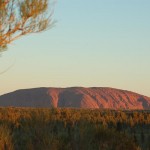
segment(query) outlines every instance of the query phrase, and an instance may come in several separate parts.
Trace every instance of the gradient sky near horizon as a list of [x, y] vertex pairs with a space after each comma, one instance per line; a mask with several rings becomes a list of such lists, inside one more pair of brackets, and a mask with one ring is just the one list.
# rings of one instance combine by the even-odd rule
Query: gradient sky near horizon
[[110, 87], [129, 90], [150, 96], [150, 8], [150, 0], [67, 0], [58, 0], [55, 6], [55, 11], [53, 17], [57, 22], [53, 28], [43, 33], [30, 35], [22, 38], [9, 45], [8, 51], [4, 52], [0, 58], [0, 72], [1, 72], [13, 64], [13, 66], [6, 72], [0, 75], [0, 95], [6, 93], [19, 89], [39, 87], [69, 87], [74, 86], [97, 87]]

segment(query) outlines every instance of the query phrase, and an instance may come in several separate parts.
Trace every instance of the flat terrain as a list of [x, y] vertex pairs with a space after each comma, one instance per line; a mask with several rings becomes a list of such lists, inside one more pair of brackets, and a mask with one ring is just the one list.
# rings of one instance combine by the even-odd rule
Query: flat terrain
[[90, 109], [68, 109], [64, 108], [50, 109], [17, 108], [0, 108], [0, 149], [17, 150], [36, 150], [80, 150], [78, 149], [85, 150], [113, 150], [111, 149], [120, 150], [146, 150], [150, 149], [150, 111], [118, 111], [112, 110]]

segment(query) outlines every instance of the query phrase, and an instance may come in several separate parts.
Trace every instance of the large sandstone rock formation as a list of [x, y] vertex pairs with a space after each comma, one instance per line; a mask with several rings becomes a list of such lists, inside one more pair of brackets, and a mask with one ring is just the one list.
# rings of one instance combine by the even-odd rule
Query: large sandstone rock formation
[[26, 107], [63, 107], [84, 108], [100, 108], [119, 109], [150, 109], [150, 98], [139, 94], [123, 90], [116, 89], [110, 88], [100, 88], [96, 87], [90, 88], [77, 87], [74, 87], [70, 88], [41, 88], [29, 89], [19, 90], [0, 96], [0, 106], [5, 106]]

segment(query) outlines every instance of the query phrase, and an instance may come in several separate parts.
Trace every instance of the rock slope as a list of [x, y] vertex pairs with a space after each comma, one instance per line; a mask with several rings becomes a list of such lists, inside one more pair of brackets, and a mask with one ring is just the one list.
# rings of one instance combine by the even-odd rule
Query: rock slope
[[122, 90], [110, 88], [96, 87], [90, 88], [76, 87], [72, 87], [70, 88], [39, 88], [29, 89], [19, 90], [0, 96], [0, 106], [4, 106], [23, 107], [49, 107], [63, 107], [82, 108], [99, 108], [120, 109], [150, 109], [150, 98], [133, 92]]

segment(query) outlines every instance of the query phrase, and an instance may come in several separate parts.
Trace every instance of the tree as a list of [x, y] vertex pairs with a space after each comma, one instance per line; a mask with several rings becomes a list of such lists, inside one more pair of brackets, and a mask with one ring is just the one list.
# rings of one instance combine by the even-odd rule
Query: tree
[[53, 25], [52, 16], [52, 8], [48, 7], [53, 5], [48, 3], [48, 0], [0, 0], [0, 51], [2, 51], [6, 48], [8, 44], [22, 36], [32, 33], [38, 33], [44, 31]]

